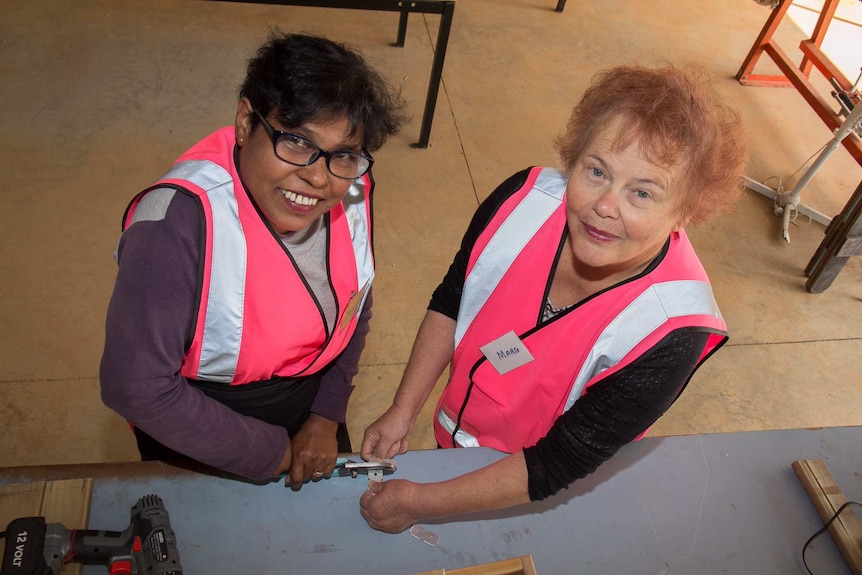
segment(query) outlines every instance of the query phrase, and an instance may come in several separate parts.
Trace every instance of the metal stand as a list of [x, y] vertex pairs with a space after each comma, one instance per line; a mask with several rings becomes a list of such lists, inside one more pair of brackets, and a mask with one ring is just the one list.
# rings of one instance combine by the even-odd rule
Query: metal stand
[[[841, 143], [862, 166], [862, 139], [853, 131], [860, 118], [860, 97], [855, 87], [820, 50], [828, 26], [836, 11], [839, 0], [825, 0], [821, 13], [811, 38], [800, 43], [803, 58], [799, 66], [795, 66], [772, 38], [793, 0], [781, 0], [773, 10], [737, 74], [738, 81], [744, 85], [775, 87], [795, 87], [835, 135], [812, 165], [789, 193], [773, 189], [763, 184], [747, 178], [749, 189], [775, 200], [775, 215], [782, 215], [782, 238], [789, 243], [789, 224], [793, 213], [801, 213], [822, 224], [829, 225], [831, 218], [799, 204], [802, 190]], [[830, 102], [819, 93], [810, 82], [808, 76], [814, 66], [830, 81], [835, 90], [832, 95], [838, 100], [840, 111], [835, 113]], [[770, 56], [784, 75], [767, 75], [753, 74], [753, 69], [760, 56], [765, 53]]]
[[801, 192], [828, 159], [837, 149], [845, 138], [853, 132], [857, 124], [862, 122], [862, 105], [857, 105], [838, 129], [833, 137], [826, 145], [815, 161], [806, 171], [798, 181], [790, 192], [784, 192], [770, 188], [747, 178], [749, 188], [756, 192], [773, 198], [775, 203], [774, 214], [782, 216], [782, 237], [786, 242], [790, 242], [789, 232], [790, 218], [795, 213], [801, 213], [822, 224], [828, 226], [832, 219], [814, 210], [800, 205]]

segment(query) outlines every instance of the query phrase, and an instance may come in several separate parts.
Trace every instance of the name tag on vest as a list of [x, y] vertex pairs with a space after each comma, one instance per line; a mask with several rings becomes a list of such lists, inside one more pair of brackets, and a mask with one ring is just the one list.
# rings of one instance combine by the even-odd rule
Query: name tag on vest
[[480, 350], [496, 369], [500, 375], [502, 375], [535, 359], [523, 343], [513, 331], [511, 331], [495, 340], [481, 347]]
[[349, 324], [357, 313], [364, 296], [365, 292], [368, 287], [368, 281], [359, 292], [352, 293], [339, 326], [339, 331], [343, 331]]

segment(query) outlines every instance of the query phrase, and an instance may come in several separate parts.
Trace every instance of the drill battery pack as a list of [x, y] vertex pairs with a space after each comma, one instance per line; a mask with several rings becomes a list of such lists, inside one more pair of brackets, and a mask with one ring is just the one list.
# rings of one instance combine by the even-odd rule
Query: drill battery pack
[[44, 517], [26, 517], [13, 520], [8, 526], [5, 533], [5, 551], [0, 575], [53, 575], [45, 560], [43, 553], [46, 531], [46, 522]]

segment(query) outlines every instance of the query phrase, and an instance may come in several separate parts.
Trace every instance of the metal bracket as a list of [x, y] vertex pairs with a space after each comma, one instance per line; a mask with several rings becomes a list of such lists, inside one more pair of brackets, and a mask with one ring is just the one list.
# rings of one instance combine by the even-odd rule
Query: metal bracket
[[377, 461], [356, 461], [344, 458], [338, 458], [333, 474], [337, 476], [348, 476], [355, 478], [360, 474], [368, 475], [369, 479], [373, 481], [382, 481], [383, 476], [394, 473], [397, 469], [394, 460], [388, 459]]

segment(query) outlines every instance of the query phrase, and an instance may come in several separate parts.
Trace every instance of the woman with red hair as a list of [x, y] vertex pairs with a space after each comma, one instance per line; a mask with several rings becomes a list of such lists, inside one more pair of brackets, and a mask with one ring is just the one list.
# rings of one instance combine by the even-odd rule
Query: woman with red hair
[[364, 458], [389, 458], [407, 450], [406, 438], [439, 377], [451, 363], [449, 380], [435, 411], [435, 436], [440, 447], [486, 446], [511, 454], [486, 468], [443, 482], [426, 484], [397, 479], [371, 485], [360, 501], [362, 515], [374, 529], [398, 532], [417, 522], [460, 513], [498, 509], [545, 498], [595, 470], [622, 446], [642, 436], [683, 391], [696, 369], [727, 340], [727, 327], [717, 307], [708, 278], [684, 231], [684, 226], [709, 219], [730, 206], [742, 194], [741, 179], [748, 156], [740, 116], [718, 100], [704, 76], [669, 66], [658, 69], [619, 67], [599, 75], [577, 105], [557, 145], [563, 170], [533, 166], [510, 177], [479, 207], [445, 278], [433, 295], [392, 406], [366, 430], [361, 452]]

